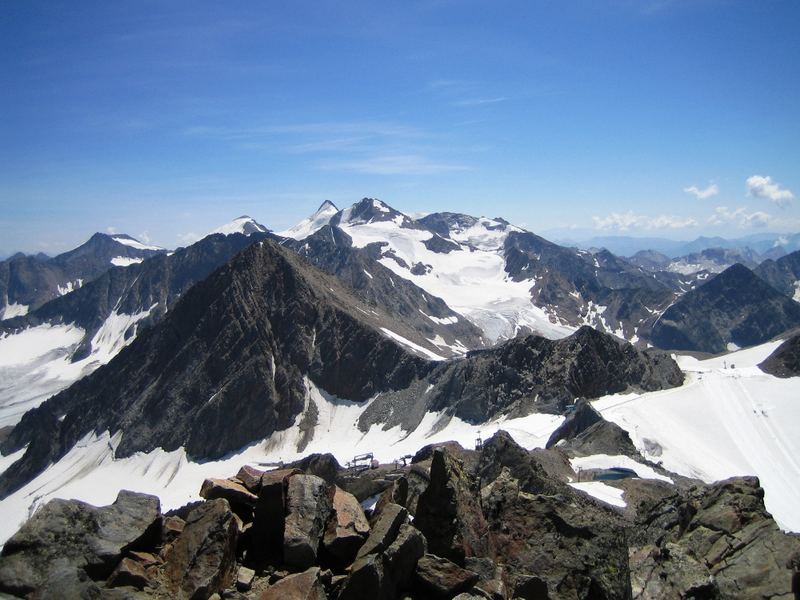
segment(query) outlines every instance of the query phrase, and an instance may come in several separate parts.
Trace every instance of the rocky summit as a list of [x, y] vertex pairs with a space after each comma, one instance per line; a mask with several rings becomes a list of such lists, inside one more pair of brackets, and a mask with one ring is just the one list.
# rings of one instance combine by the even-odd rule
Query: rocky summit
[[[266, 471], [247, 465], [230, 478], [199, 481], [203, 500], [163, 515], [156, 497], [123, 491], [112, 506], [96, 508], [77, 501], [53, 500], [38, 510], [6, 544], [0, 557], [0, 593], [19, 598], [160, 598], [266, 600], [287, 598], [336, 599], [581, 599], [788, 598], [791, 573], [785, 562], [800, 551], [800, 538], [782, 533], [763, 506], [763, 492], [756, 478], [736, 478], [709, 486], [691, 480], [668, 486], [647, 478], [625, 488], [629, 508], [617, 510], [569, 486], [575, 475], [569, 468], [558, 474], [551, 466], [566, 459], [561, 447], [529, 452], [514, 443], [507, 433], [500, 431], [475, 452], [450, 443], [423, 449], [409, 466], [376, 465], [366, 470], [342, 469], [331, 457], [311, 456], [298, 463], [306, 467]], [[563, 435], [571, 437], [600, 423], [584, 416]], [[420, 476], [424, 485], [409, 483]]]

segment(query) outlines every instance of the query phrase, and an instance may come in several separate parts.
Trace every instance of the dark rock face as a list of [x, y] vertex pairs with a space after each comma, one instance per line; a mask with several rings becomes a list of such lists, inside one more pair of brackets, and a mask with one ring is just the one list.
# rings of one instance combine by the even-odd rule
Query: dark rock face
[[323, 585], [320, 579], [320, 571], [319, 567], [311, 567], [302, 573], [287, 576], [268, 588], [259, 596], [259, 600], [327, 600], [327, 596]]
[[283, 556], [285, 564], [296, 571], [302, 571], [309, 568], [315, 563], [320, 540], [333, 507], [334, 489], [322, 479], [314, 475], [298, 474], [289, 479], [286, 501], [286, 513], [283, 538]]
[[631, 547], [632, 551], [631, 568], [634, 591], [640, 598], [685, 598], [694, 589], [694, 597], [712, 597], [749, 599], [779, 597], [789, 590], [790, 573], [786, 568], [786, 559], [800, 550], [800, 537], [782, 534], [763, 506], [763, 492], [756, 477], [732, 479], [709, 486], [677, 493], [640, 511], [640, 516], [632, 531]]
[[459, 593], [470, 589], [478, 580], [478, 574], [467, 570], [448, 560], [432, 554], [427, 554], [418, 560], [416, 571], [417, 584], [421, 591], [437, 598], [450, 598]]
[[764, 261], [753, 270], [757, 275], [775, 289], [787, 296], [794, 297], [798, 290], [797, 283], [800, 278], [800, 249], [775, 260], [769, 259]]
[[606, 250], [591, 253], [559, 246], [529, 232], [512, 232], [507, 237], [504, 249], [507, 273], [517, 281], [536, 279], [531, 291], [533, 303], [548, 310], [567, 323], [578, 325], [593, 316], [589, 313], [590, 303], [605, 307], [602, 320], [595, 318], [593, 323], [596, 327], [610, 331], [622, 330], [627, 339], [638, 333], [641, 338], [648, 329], [654, 311], [664, 310], [675, 297], [675, 289], [643, 269], [615, 256]]
[[575, 455], [607, 454], [612, 455], [624, 455], [635, 457], [639, 455], [627, 432], [614, 423], [606, 422], [599, 413], [593, 409], [590, 403], [581, 398], [576, 404], [574, 410], [553, 433], [545, 446], [549, 449], [557, 444], [564, 450]]
[[352, 563], [359, 549], [370, 532], [370, 526], [359, 503], [353, 495], [335, 486], [332, 507], [333, 513], [329, 521], [323, 537], [323, 546], [325, 550], [339, 565], [346, 566]]
[[572, 439], [593, 425], [602, 421], [602, 416], [596, 411], [592, 407], [585, 399], [580, 399], [574, 406], [573, 412], [567, 416], [565, 420], [551, 435], [546, 444], [546, 448], [552, 448], [558, 441]]
[[698, 351], [716, 353], [725, 351], [729, 342], [741, 347], [763, 343], [787, 330], [800, 325], [800, 305], [773, 288], [744, 266], [736, 264], [695, 289], [688, 292], [665, 311], [653, 328], [651, 340], [657, 346], [665, 349]]
[[569, 488], [559, 480], [549, 476], [545, 470], [537, 461], [532, 453], [527, 451], [516, 443], [506, 431], [498, 431], [489, 440], [485, 441], [481, 450], [478, 471], [482, 488], [495, 481], [506, 468], [521, 490], [528, 493], [553, 495], [561, 493], [569, 493]]
[[74, 580], [84, 580], [88, 577], [103, 579], [110, 574], [125, 552], [155, 544], [160, 537], [161, 517], [159, 499], [153, 496], [122, 491], [113, 505], [99, 508], [77, 501], [53, 500], [37, 511], [5, 545], [0, 560], [0, 591], [23, 596], [39, 589], [47, 593], [58, 593], [59, 587], [52, 587], [62, 576], [72, 574]]
[[227, 501], [223, 499], [215, 499], [204, 503], [189, 513], [183, 531], [166, 551], [164, 556], [163, 583], [164, 589], [175, 597], [190, 598], [207, 598], [211, 595], [231, 586], [235, 580], [236, 570], [236, 545], [238, 533], [236, 521]]
[[401, 527], [406, 521], [408, 517], [408, 513], [406, 509], [396, 504], [388, 504], [377, 518], [371, 525], [369, 536], [357, 554], [359, 558], [372, 554], [383, 552], [395, 539]]
[[108, 235], [97, 232], [86, 242], [77, 248], [52, 258], [43, 255], [29, 256], [18, 254], [4, 261], [0, 261], [0, 319], [7, 304], [20, 304], [28, 306], [32, 312], [47, 302], [64, 294], [67, 289], [75, 289], [95, 279], [113, 267], [111, 260], [118, 257], [137, 259], [144, 259], [166, 252], [162, 250], [140, 249], [121, 243], [115, 239], [133, 239], [124, 234]]
[[484, 556], [490, 553], [487, 538], [488, 528], [481, 509], [478, 481], [464, 470], [463, 465], [444, 450], [435, 450], [433, 457], [428, 488], [418, 499], [414, 523], [426, 537], [430, 552], [463, 566], [466, 557]]
[[[381, 257], [381, 250], [369, 247], [363, 249], [353, 248], [349, 236], [337, 227], [326, 226], [302, 241], [289, 240], [282, 245], [291, 248], [321, 270], [335, 276], [369, 307], [382, 307], [391, 313], [394, 319], [420, 335], [413, 340], [418, 344], [444, 356], [455, 354], [446, 348], [433, 345], [428, 340], [439, 336], [448, 344], [473, 348], [483, 347], [482, 332], [467, 320], [450, 309], [444, 301], [426, 292], [413, 283], [398, 276], [378, 261]], [[448, 241], [441, 240], [446, 244], [454, 244]]]
[[758, 366], [761, 370], [774, 376], [784, 378], [800, 376], [800, 333], [789, 338], [784, 342], [764, 361]]
[[[294, 254], [266, 240], [247, 249], [216, 273], [191, 289], [158, 326], [147, 329], [112, 362], [26, 414], [2, 446], [3, 453], [24, 447], [44, 428], [59, 430], [43, 437], [40, 447], [32, 443], [26, 455], [0, 477], [0, 495], [4, 496], [21, 485], [50, 461], [59, 459], [89, 430], [125, 431], [117, 457], [161, 447], [169, 450], [184, 446], [191, 458], [216, 458], [291, 425], [304, 406], [306, 393], [304, 376], [335, 396], [362, 401], [382, 390], [403, 388], [433, 368], [427, 361], [413, 356], [373, 328], [389, 319], [387, 315], [368, 316], [357, 310], [361, 304], [335, 280], [314, 269]], [[62, 422], [54, 417], [66, 414]]]
[[628, 546], [623, 523], [615, 513], [596, 507], [588, 508], [588, 502], [572, 494], [548, 496], [531, 494], [521, 491], [518, 483], [506, 469], [493, 483], [483, 490], [483, 503], [492, 542], [497, 551], [496, 559], [505, 563], [507, 578], [512, 589], [536, 576], [546, 585], [548, 598], [572, 598], [627, 599], [631, 598], [628, 564]]

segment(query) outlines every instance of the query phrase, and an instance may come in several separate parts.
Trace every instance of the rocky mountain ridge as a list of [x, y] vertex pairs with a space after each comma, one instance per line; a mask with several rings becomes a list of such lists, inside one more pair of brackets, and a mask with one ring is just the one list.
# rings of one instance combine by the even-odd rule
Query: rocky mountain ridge
[[569, 486], [573, 473], [559, 448], [529, 452], [516, 445], [505, 432], [499, 432], [473, 452], [453, 443], [421, 449], [408, 466], [386, 465], [364, 470], [342, 469], [330, 455], [312, 455], [298, 463], [269, 471], [245, 465], [229, 479], [205, 479], [199, 491], [204, 500], [163, 516], [156, 497], [122, 491], [112, 506], [97, 508], [75, 501], [54, 500], [43, 507], [7, 542], [0, 557], [0, 591], [22, 597], [173, 598], [222, 598], [270, 600], [281, 598], [348, 599], [440, 598], [621, 599], [745, 598], [788, 597], [792, 563], [800, 558], [800, 537], [781, 533], [763, 506], [763, 493], [756, 478], [736, 478], [709, 486], [690, 481], [669, 485], [650, 479], [621, 480], [630, 508], [614, 509]]

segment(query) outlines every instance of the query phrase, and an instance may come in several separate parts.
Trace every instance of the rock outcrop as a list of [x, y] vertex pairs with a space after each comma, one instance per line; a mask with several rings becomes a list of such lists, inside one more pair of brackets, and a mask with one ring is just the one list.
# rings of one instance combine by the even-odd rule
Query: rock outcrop
[[758, 365], [761, 370], [777, 377], [786, 378], [800, 376], [800, 334], [795, 334], [787, 339], [766, 359]]

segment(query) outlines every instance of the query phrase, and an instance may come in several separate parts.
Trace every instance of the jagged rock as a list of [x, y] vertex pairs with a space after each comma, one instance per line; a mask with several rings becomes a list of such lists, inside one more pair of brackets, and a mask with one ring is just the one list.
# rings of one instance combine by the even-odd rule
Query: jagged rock
[[560, 441], [571, 439], [587, 429], [594, 424], [602, 421], [603, 417], [596, 411], [586, 399], [580, 399], [574, 406], [574, 410], [550, 436], [545, 447], [550, 448]]
[[318, 476], [299, 474], [289, 478], [286, 500], [286, 513], [283, 540], [283, 556], [285, 564], [296, 571], [303, 571], [315, 563], [319, 544], [332, 509], [334, 487]]
[[408, 495], [406, 507], [411, 515], [415, 515], [418, 500], [421, 495], [427, 488], [430, 481], [430, 470], [419, 464], [412, 464], [405, 476], [408, 482]]
[[129, 558], [124, 558], [112, 573], [107, 582], [108, 587], [116, 587], [129, 586], [140, 590], [151, 584], [151, 579], [143, 563]]
[[391, 483], [393, 484], [383, 492], [377, 502], [373, 511], [373, 518], [381, 513], [385, 506], [391, 503], [406, 507], [408, 499], [408, 480], [402, 476]]
[[287, 468], [296, 468], [307, 474], [315, 475], [321, 478], [330, 484], [336, 483], [338, 475], [341, 470], [341, 467], [335, 457], [329, 453], [323, 454], [312, 454], [287, 466]]
[[453, 600], [484, 600], [491, 599], [491, 596], [480, 589], [476, 588], [469, 592], [463, 592], [454, 597]]
[[535, 575], [546, 583], [550, 598], [630, 598], [630, 585], [627, 540], [623, 522], [617, 514], [575, 494], [568, 488], [556, 495], [531, 494], [522, 491], [508, 468], [504, 468], [499, 477], [482, 491], [484, 509], [497, 559], [504, 562], [507, 582], [511, 588]]
[[215, 499], [204, 503], [191, 511], [187, 517], [186, 524], [183, 531], [171, 546], [164, 552], [163, 589], [177, 598], [205, 598], [230, 586], [235, 582], [237, 530], [235, 518], [226, 499]]
[[381, 552], [387, 548], [395, 539], [400, 528], [407, 520], [408, 514], [406, 509], [396, 504], [388, 504], [376, 520], [372, 523], [370, 532], [367, 539], [358, 551], [358, 558], [371, 554]]
[[682, 600], [686, 598], [719, 598], [719, 589], [715, 580], [709, 573], [707, 568], [685, 552], [681, 546], [673, 543], [667, 543], [662, 547], [648, 545], [634, 549], [630, 553], [631, 576], [632, 592], [635, 598], [643, 600]]
[[265, 471], [257, 469], [248, 465], [243, 465], [234, 477], [238, 480], [251, 492], [257, 495], [261, 486], [261, 479], [265, 473]]
[[345, 566], [351, 564], [370, 531], [369, 524], [359, 503], [353, 495], [335, 486], [333, 498], [333, 511], [323, 538], [323, 546], [326, 552], [336, 560], [340, 565]]
[[239, 504], [250, 508], [254, 508], [258, 500], [258, 496], [248, 490], [244, 485], [225, 479], [218, 479], [210, 478], [204, 480], [200, 492], [200, 496], [208, 500], [219, 498], [224, 498], [232, 505]]
[[382, 556], [376, 554], [370, 554], [359, 558], [353, 563], [349, 577], [343, 582], [339, 600], [361, 600], [367, 598], [374, 600], [386, 600], [386, 592], [384, 588], [384, 573]]
[[588, 456], [597, 454], [618, 455], [623, 455], [635, 458], [642, 458], [640, 454], [634, 445], [628, 433], [615, 423], [603, 420], [592, 426], [558, 447], [572, 456]]
[[417, 562], [416, 573], [416, 581], [420, 589], [434, 597], [450, 598], [459, 593], [469, 590], [478, 580], [478, 574], [460, 567], [456, 564], [444, 558], [430, 554], [426, 554]]
[[57, 594], [58, 588], [53, 588], [56, 577], [51, 571], [57, 567], [62, 578], [73, 572], [75, 581], [82, 581], [84, 571], [90, 578], [103, 579], [108, 577], [125, 552], [132, 549], [153, 548], [160, 540], [161, 519], [160, 504], [157, 497], [122, 490], [112, 505], [98, 508], [79, 501], [58, 499], [50, 501], [36, 512], [4, 546], [0, 560], [0, 591], [24, 596], [35, 591], [39, 594], [46, 594], [48, 589]]
[[268, 588], [259, 596], [259, 600], [327, 600], [327, 596], [322, 582], [320, 579], [320, 571], [319, 567], [312, 567], [301, 573], [287, 576]]
[[410, 589], [412, 585], [417, 562], [426, 552], [427, 543], [423, 534], [410, 524], [402, 524], [395, 539], [383, 553], [385, 574], [388, 581], [388, 586], [393, 593]]
[[[756, 477], [734, 478], [708, 486], [700, 486], [657, 501], [649, 508], [640, 508], [636, 526], [632, 530], [632, 554], [637, 560], [631, 564], [634, 579], [644, 590], [655, 589], [648, 566], [654, 562], [679, 591], [691, 584], [703, 585], [703, 569], [706, 579], [712, 575], [721, 598], [736, 598], [751, 599], [773, 597], [786, 592], [790, 578], [785, 563], [787, 557], [800, 550], [800, 537], [782, 533], [763, 505], [763, 491]], [[652, 552], [657, 560], [640, 550], [648, 545], [657, 547]]]
[[463, 565], [465, 557], [486, 555], [490, 552], [487, 537], [487, 525], [480, 506], [479, 485], [477, 480], [465, 471], [462, 464], [445, 450], [437, 448], [433, 455], [429, 486], [418, 500], [415, 518], [415, 526], [421, 530], [428, 541], [429, 551]]
[[296, 469], [282, 469], [263, 473], [260, 483], [259, 497], [254, 513], [254, 520], [251, 536], [253, 551], [256, 556], [280, 559], [282, 557], [286, 508], [286, 494], [289, 478], [301, 472]]
[[512, 597], [516, 599], [525, 600], [547, 600], [549, 597], [547, 583], [541, 578], [534, 576], [518, 578], [515, 585]]
[[489, 439], [484, 442], [481, 451], [478, 469], [481, 485], [485, 486], [495, 480], [505, 468], [509, 469], [511, 476], [515, 479], [522, 490], [531, 493], [556, 494], [564, 491], [566, 485], [552, 477], [548, 476], [544, 468], [537, 462], [532, 454], [517, 444], [507, 432], [500, 430]]
[[758, 365], [760, 369], [766, 373], [783, 378], [795, 377], [800, 375], [800, 333], [789, 338], [785, 341], [766, 359]]
[[250, 590], [255, 576], [255, 570], [243, 566], [239, 566], [237, 574], [236, 587], [240, 592], [245, 592]]
[[185, 521], [180, 517], [174, 515], [163, 518], [162, 535], [165, 543], [169, 543], [178, 537], [185, 527]]

